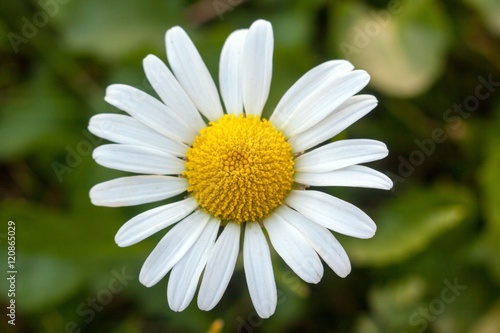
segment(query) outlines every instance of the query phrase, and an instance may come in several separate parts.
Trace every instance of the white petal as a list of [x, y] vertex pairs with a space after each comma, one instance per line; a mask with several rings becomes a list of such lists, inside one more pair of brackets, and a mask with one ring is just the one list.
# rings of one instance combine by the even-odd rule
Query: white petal
[[118, 178], [95, 185], [90, 191], [91, 202], [95, 205], [113, 207], [130, 206], [153, 202], [169, 198], [186, 191], [188, 186], [187, 180], [184, 178], [168, 176], [146, 176], [134, 176]]
[[184, 30], [177, 26], [168, 30], [166, 34], [166, 46], [168, 61], [177, 79], [196, 106], [201, 113], [211, 121], [215, 121], [223, 116], [223, 111], [215, 84], [209, 72], [196, 48]]
[[234, 222], [230, 222], [225, 227], [215, 244], [210, 254], [199, 291], [197, 302], [199, 308], [206, 311], [210, 310], [217, 305], [226, 289], [234, 270], [239, 251], [240, 235], [240, 225]]
[[268, 318], [274, 313], [277, 302], [277, 293], [270, 253], [268, 244], [259, 224], [255, 222], [248, 222], [246, 225], [243, 249], [243, 259], [246, 279], [251, 299], [257, 313], [262, 318]]
[[106, 89], [106, 93], [105, 100], [112, 105], [126, 112], [142, 123], [162, 134], [177, 141], [192, 144], [197, 133], [186, 125], [184, 121], [164, 104], [142, 91], [130, 86], [118, 84], [113, 84]]
[[233, 114], [238, 115], [243, 113], [242, 80], [242, 69], [244, 45], [248, 30], [239, 30], [232, 32], [226, 40], [221, 53], [220, 63], [219, 78], [221, 94], [228, 114]]
[[112, 169], [136, 173], [153, 174], [181, 174], [185, 169], [185, 162], [163, 151], [147, 147], [133, 145], [111, 144], [108, 144], [97, 147], [93, 152], [93, 157], [98, 164]]
[[331, 230], [350, 236], [360, 238], [371, 238], [375, 234], [376, 226], [372, 219], [361, 210], [355, 206], [349, 203], [322, 192], [309, 190], [292, 190], [285, 200], [288, 205], [309, 219]]
[[307, 99], [313, 95], [333, 77], [334, 78], [343, 73], [351, 71], [354, 67], [352, 64], [345, 60], [333, 60], [321, 64], [310, 70], [299, 79], [285, 94], [281, 99], [270, 118], [270, 120], [278, 130], [283, 130], [296, 112], [300, 112], [298, 106], [302, 101]]
[[206, 127], [206, 125], [195, 106], [177, 80], [162, 60], [153, 55], [148, 55], [143, 62], [144, 71], [150, 83], [164, 103], [183, 120], [190, 127], [196, 132], [199, 132], [202, 128]]
[[347, 167], [329, 172], [319, 173], [312, 173], [296, 172], [294, 175], [294, 181], [301, 184], [312, 186], [338, 186], [359, 187], [383, 189], [388, 190], [392, 188], [393, 184], [391, 179], [382, 173], [365, 166], [353, 165]]
[[245, 43], [243, 57], [243, 78], [242, 87], [244, 108], [247, 115], [255, 115], [260, 116], [269, 94], [272, 75], [272, 63], [274, 42], [272, 26], [269, 22], [262, 20], [257, 20], [250, 27]]
[[183, 219], [195, 210], [198, 204], [194, 197], [189, 197], [187, 199], [165, 205], [149, 210], [138, 215], [126, 222], [118, 231], [115, 237], [115, 242], [121, 247], [129, 246], [137, 243], [159, 231]]
[[381, 159], [388, 155], [388, 150], [385, 144], [379, 141], [367, 139], [351, 139], [349, 140], [341, 140], [333, 142], [315, 149], [296, 158], [295, 161], [295, 170], [298, 172], [327, 172], [357, 164], [369, 162]]
[[193, 298], [197, 287], [200, 276], [207, 261], [209, 253], [214, 245], [218, 230], [220, 225], [220, 221], [212, 217], [207, 224], [199, 238], [192, 247], [173, 268], [169, 278], [167, 292], [167, 297], [170, 308], [175, 311], [183, 311], [189, 304]]
[[334, 272], [341, 277], [347, 276], [351, 272], [351, 267], [349, 259], [345, 251], [341, 245], [328, 229], [309, 220], [299, 213], [291, 209], [285, 205], [283, 205], [276, 209], [275, 213], [293, 226], [300, 232]]
[[295, 228], [286, 222], [279, 216], [275, 214], [271, 214], [264, 222], [265, 227], [268, 232], [270, 240], [274, 248], [287, 264], [300, 278], [309, 283], [318, 283], [323, 275], [323, 267], [317, 254], [313, 248]]
[[102, 138], [116, 143], [125, 144], [139, 145], [151, 147], [161, 150], [180, 157], [185, 156], [188, 146], [164, 136], [147, 126], [141, 123], [132, 117], [118, 114], [98, 114], [91, 118], [88, 128], [91, 133]]
[[364, 71], [360, 70], [356, 70], [351, 72], [343, 73], [337, 76], [333, 76], [327, 80], [324, 85], [320, 87], [297, 105], [297, 109], [290, 117], [287, 123], [283, 129], [283, 133], [285, 137], [290, 138], [316, 125], [343, 103], [350, 97], [361, 90], [369, 82], [370, 76]]
[[161, 280], [170, 270], [188, 251], [199, 237], [209, 220], [210, 216], [199, 209], [174, 226], [161, 240], [146, 260], [142, 267], [139, 278], [140, 282], [147, 287], [151, 287]]
[[323, 120], [309, 129], [289, 139], [288, 141], [292, 148], [293, 153], [296, 153], [304, 151], [321, 143], [335, 136], [372, 110], [377, 104], [376, 98], [371, 95], [357, 95], [349, 98]]

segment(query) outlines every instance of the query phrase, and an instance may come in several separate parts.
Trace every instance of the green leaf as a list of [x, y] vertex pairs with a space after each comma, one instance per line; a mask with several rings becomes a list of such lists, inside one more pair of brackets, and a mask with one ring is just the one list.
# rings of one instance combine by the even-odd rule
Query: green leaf
[[466, 0], [466, 2], [476, 10], [477, 10], [488, 28], [489, 28], [491, 32], [500, 37], [500, 19], [499, 21], [500, 13], [500, 2], [496, 0]]
[[485, 215], [488, 227], [492, 231], [500, 232], [500, 174], [499, 170], [500, 160], [500, 150], [497, 148], [500, 147], [500, 136], [498, 131], [500, 126], [500, 122], [496, 122], [498, 123], [497, 127], [493, 127], [488, 133], [494, 133], [484, 145], [484, 162], [479, 171], [479, 183], [480, 183], [483, 196], [483, 200], [481, 202]]
[[[500, 239], [500, 174], [498, 166], [500, 165], [500, 152], [498, 148], [500, 145], [500, 136], [499, 132], [500, 124], [500, 119], [490, 124], [490, 129], [485, 131], [486, 137], [484, 146], [484, 161], [479, 170], [478, 175], [481, 192], [481, 207], [486, 221], [486, 225], [473, 253], [480, 261], [484, 261], [491, 272], [496, 278], [500, 282], [500, 244], [498, 240]], [[500, 110], [499, 106], [496, 110]]]
[[400, 97], [409, 97], [419, 95], [429, 88], [439, 76], [444, 66], [446, 53], [450, 40], [450, 25], [446, 16], [436, 1], [426, 0], [416, 0], [412, 1], [391, 2], [388, 7], [382, 10], [374, 10], [359, 2], [346, 2], [334, 9], [335, 22], [332, 33], [337, 36], [334, 47], [339, 51], [342, 56], [352, 61], [354, 65], [367, 71], [372, 76], [371, 85], [389, 95]]
[[[70, 260], [64, 260], [42, 255], [28, 255], [24, 253], [18, 252], [16, 257], [15, 292], [16, 309], [17, 308], [24, 312], [34, 312], [44, 310], [64, 300], [71, 295], [76, 293], [81, 286], [83, 281], [82, 276], [83, 271]], [[2, 297], [6, 297], [10, 284], [5, 278], [1, 280], [0, 288]], [[3, 262], [7, 261], [3, 254], [1, 258]]]
[[167, 29], [174, 25], [179, 18], [179, 14], [181, 2], [175, 1], [164, 1], [160, 2], [153, 0], [138, 1], [128, 0], [113, 0], [109, 1], [90, 0], [86, 1], [73, 1], [61, 7], [60, 14], [53, 17], [60, 28], [65, 43], [71, 51], [90, 53], [112, 60], [128, 54], [142, 47], [151, 47], [159, 51], [164, 51], [163, 35]]
[[0, 219], [4, 221], [13, 220], [16, 224], [16, 236], [19, 241], [19, 250], [28, 253], [46, 254], [59, 258], [86, 260], [101, 260], [118, 259], [135, 255], [145, 258], [152, 247], [150, 241], [146, 241], [126, 249], [119, 248], [114, 241], [114, 235], [125, 220], [120, 219], [122, 211], [114, 209], [106, 209], [92, 206], [88, 203], [85, 212], [64, 213], [47, 207], [23, 201], [3, 201], [0, 206]]
[[377, 326], [373, 318], [372, 318], [365, 314], [363, 314], [359, 316], [356, 320], [353, 332], [360, 333], [381, 333], [380, 329]]
[[400, 195], [392, 202], [388, 203], [374, 219], [379, 227], [373, 239], [363, 240], [342, 237], [342, 242], [345, 246], [349, 256], [355, 264], [370, 266], [383, 266], [401, 262], [422, 251], [437, 237], [461, 224], [473, 214], [473, 197], [466, 188], [447, 186], [438, 186], [428, 189], [417, 189]]
[[485, 264], [489, 271], [496, 281], [500, 284], [500, 263], [500, 244], [498, 240], [500, 239], [500, 231], [496, 230], [486, 229], [479, 238], [475, 246], [472, 250], [472, 255], [474, 259]]
[[387, 328], [392, 328], [391, 331], [396, 331], [396, 328], [406, 328], [408, 325], [408, 319], [416, 309], [421, 305], [427, 289], [426, 281], [418, 276], [411, 276], [383, 286], [376, 286], [370, 290], [369, 297], [370, 308], [372, 308], [374, 316], [382, 325], [386, 329], [381, 331], [387, 331]]
[[47, 68], [40, 68], [29, 83], [12, 91], [12, 97], [7, 100], [0, 117], [0, 161], [19, 157], [25, 154], [46, 146], [59, 147], [63, 136], [71, 131], [70, 121], [74, 121], [72, 113], [77, 107], [74, 101], [60, 91], [60, 87], [56, 85]]
[[479, 318], [473, 326], [467, 333], [492, 333], [496, 332], [500, 326], [500, 300], [497, 300], [496, 302], [483, 316]]

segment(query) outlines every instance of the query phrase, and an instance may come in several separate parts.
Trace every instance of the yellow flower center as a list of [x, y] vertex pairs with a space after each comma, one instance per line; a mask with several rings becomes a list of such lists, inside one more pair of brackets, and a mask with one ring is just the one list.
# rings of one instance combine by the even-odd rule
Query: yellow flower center
[[182, 174], [187, 178], [189, 186], [188, 190], [196, 199], [199, 205], [212, 215], [224, 221], [235, 221], [240, 223], [260, 220], [270, 214], [272, 210], [280, 205], [291, 189], [293, 182], [294, 164], [290, 146], [286, 141], [282, 133], [275, 129], [273, 125], [265, 119], [253, 116], [224, 115], [218, 121], [210, 123], [208, 127], [204, 128], [196, 138], [191, 148], [187, 152], [186, 171]]

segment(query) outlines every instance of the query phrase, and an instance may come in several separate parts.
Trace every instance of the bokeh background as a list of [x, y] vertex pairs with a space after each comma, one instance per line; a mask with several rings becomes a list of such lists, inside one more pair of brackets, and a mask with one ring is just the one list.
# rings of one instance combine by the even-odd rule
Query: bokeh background
[[[384, 332], [489, 333], [500, 332], [500, 5], [497, 0], [392, 0], [327, 1], [323, 0], [202, 0], [198, 1], [118, 0], [9, 0], [0, 2], [0, 198], [0, 309], [1, 332], [131, 332]], [[379, 224], [376, 236], [368, 241], [339, 236], [353, 263], [353, 272], [343, 280], [328, 269], [319, 285], [304, 285], [274, 252], [273, 262], [279, 293], [279, 304], [275, 315], [266, 321], [258, 318], [250, 302], [240, 258], [226, 294], [213, 312], [198, 311], [195, 302], [183, 313], [173, 313], [166, 304], [166, 279], [150, 289], [137, 282], [141, 265], [162, 235], [156, 235], [130, 248], [119, 248], [113, 241], [114, 234], [127, 219], [157, 204], [117, 209], [91, 206], [87, 192], [95, 184], [122, 174], [99, 166], [91, 159], [91, 150], [103, 142], [85, 129], [92, 114], [117, 111], [102, 101], [107, 84], [126, 83], [153, 94], [142, 70], [141, 60], [150, 52], [165, 59], [164, 32], [174, 25], [182, 25], [193, 39], [216, 81], [219, 56], [225, 37], [235, 29], [247, 27], [259, 17], [273, 23], [275, 38], [273, 79], [266, 114], [270, 114], [284, 92], [309, 69], [329, 59], [344, 58], [370, 73], [373, 79], [363, 92], [373, 94], [380, 100], [377, 108], [336, 138], [372, 138], [386, 142], [391, 153], [388, 158], [370, 165], [388, 174], [395, 182], [393, 191], [352, 188], [333, 188], [325, 190], [364, 209]], [[15, 327], [7, 323], [7, 221], [16, 222], [17, 275]]]

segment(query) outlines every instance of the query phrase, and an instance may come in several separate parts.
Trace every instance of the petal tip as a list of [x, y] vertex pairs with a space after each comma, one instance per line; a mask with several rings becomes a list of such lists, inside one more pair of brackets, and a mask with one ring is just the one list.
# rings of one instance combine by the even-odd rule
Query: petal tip
[[276, 305], [276, 304], [266, 304], [262, 305], [256, 306], [254, 304], [257, 313], [262, 319], [266, 319], [270, 317], [275, 313]]
[[139, 277], [139, 279], [140, 283], [144, 285], [145, 287], [149, 288], [155, 285], [156, 283], [156, 282], [152, 280], [151, 276], [148, 276], [145, 272], [144, 274], [144, 270], [141, 270]]
[[179, 26], [174, 26], [166, 31], [165, 38], [166, 43], [168, 49], [168, 44], [172, 44], [175, 42], [174, 39], [188, 37], [187, 34], [183, 28]]
[[115, 243], [120, 247], [126, 247], [130, 245], [125, 241], [125, 237], [123, 235], [122, 229], [120, 229], [116, 234], [114, 238]]
[[385, 184], [384, 184], [385, 186], [381, 189], [387, 190], [391, 190], [393, 188], [394, 184], [391, 178], [387, 177], [385, 180]]
[[344, 278], [345, 278], [350, 274], [351, 270], [350, 268], [345, 271], [340, 272], [336, 272], [339, 277]]
[[262, 19], [258, 19], [252, 23], [250, 28], [257, 27], [263, 27], [267, 29], [272, 27], [271, 23], [269, 21]]

